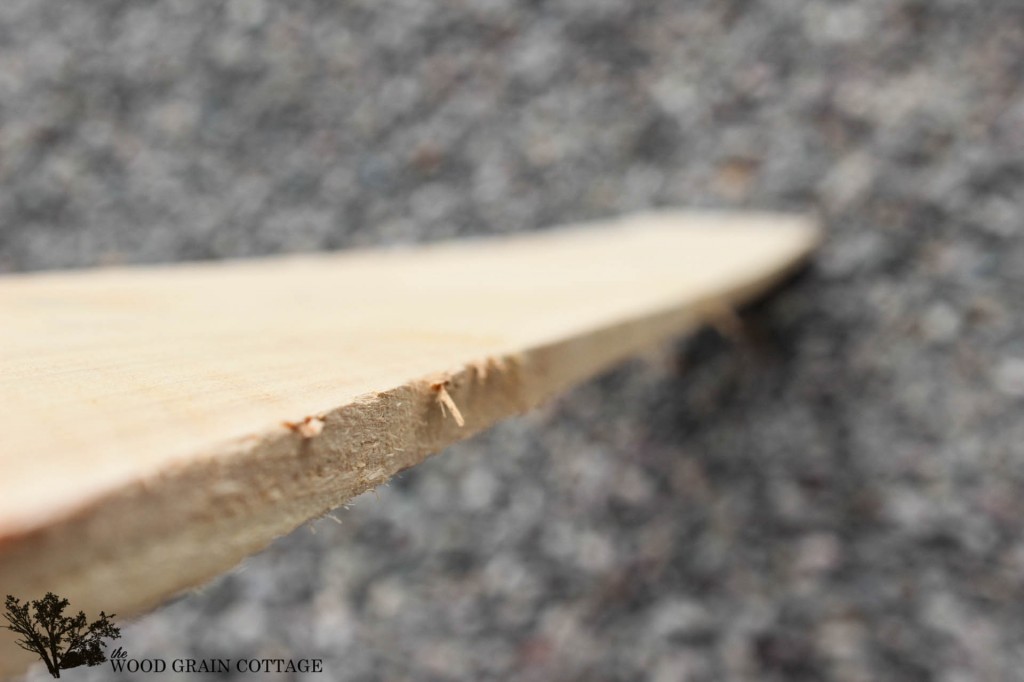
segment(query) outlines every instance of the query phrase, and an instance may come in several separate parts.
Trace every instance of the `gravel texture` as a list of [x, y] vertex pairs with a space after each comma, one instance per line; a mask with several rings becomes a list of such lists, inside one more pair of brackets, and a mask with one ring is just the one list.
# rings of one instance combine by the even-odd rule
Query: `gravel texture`
[[[1024, 250], [1020, 209], [1024, 196], [1024, 4], [1010, 0], [864, 0], [859, 2], [702, 0], [349, 0], [345, 2], [4, 0], [0, 5], [0, 271], [214, 258], [444, 239], [463, 234], [511, 232], [653, 206], [721, 206], [821, 211], [830, 236], [811, 272], [747, 315], [747, 333], [737, 344], [706, 333], [625, 367], [439, 456], [328, 518], [301, 528], [223, 578], [124, 628], [121, 644], [135, 657], [324, 657], [328, 680], [941, 680], [1024, 680], [1024, 317]], [[110, 680], [109, 668], [68, 673], [78, 679]]]

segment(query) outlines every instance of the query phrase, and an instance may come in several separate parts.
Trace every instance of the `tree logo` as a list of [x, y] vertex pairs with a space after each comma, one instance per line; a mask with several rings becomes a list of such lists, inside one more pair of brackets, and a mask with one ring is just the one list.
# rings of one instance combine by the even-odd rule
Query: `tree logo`
[[10, 630], [21, 636], [16, 642], [21, 648], [39, 654], [53, 678], [59, 678], [61, 670], [85, 665], [96, 666], [107, 660], [102, 647], [106, 646], [103, 639], [119, 639], [121, 630], [110, 620], [115, 614], [107, 615], [101, 611], [99, 619], [89, 624], [83, 611], [74, 616], [64, 616], [64, 611], [70, 604], [69, 600], [48, 592], [43, 599], [21, 604], [20, 600], [7, 595], [3, 616], [9, 624], [0, 626]]

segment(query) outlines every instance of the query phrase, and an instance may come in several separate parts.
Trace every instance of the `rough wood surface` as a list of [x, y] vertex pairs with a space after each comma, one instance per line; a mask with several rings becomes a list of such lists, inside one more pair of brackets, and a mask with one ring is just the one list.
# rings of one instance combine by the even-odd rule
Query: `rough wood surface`
[[[505, 416], [519, 413], [638, 350], [671, 337], [761, 292], [804, 259], [819, 234], [806, 219], [762, 214], [660, 213], [506, 239], [482, 239], [414, 249], [354, 252], [241, 262], [23, 275], [0, 278], [0, 595], [36, 598], [48, 590], [70, 597], [74, 608], [130, 615], [152, 607], [171, 594], [214, 576], [288, 531]], [[0, 674], [15, 672], [31, 660], [0, 638]]]

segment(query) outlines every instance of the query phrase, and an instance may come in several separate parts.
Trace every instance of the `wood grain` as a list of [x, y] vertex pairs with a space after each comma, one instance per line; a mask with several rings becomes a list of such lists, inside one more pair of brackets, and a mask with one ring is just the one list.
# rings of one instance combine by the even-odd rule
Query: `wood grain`
[[[792, 216], [666, 212], [510, 238], [469, 240], [436, 246], [233, 262], [22, 275], [0, 278], [0, 593], [36, 599], [49, 589], [72, 599], [72, 607], [129, 616], [225, 570], [273, 539], [503, 417], [519, 413], [627, 356], [679, 333], [763, 291], [808, 255], [819, 236], [808, 220]], [[0, 674], [21, 670], [27, 662], [8, 640], [0, 639]]]

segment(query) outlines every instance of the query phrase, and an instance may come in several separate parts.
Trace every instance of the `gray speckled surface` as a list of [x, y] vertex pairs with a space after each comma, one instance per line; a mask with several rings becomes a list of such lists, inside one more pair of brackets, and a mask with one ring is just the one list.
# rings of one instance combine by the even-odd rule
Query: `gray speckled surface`
[[[1024, 197], [1024, 6], [1009, 0], [720, 1], [365, 0], [271, 3], [264, 0], [63, 3], [52, 0], [0, 2], [0, 271], [239, 256], [509, 232], [651, 206], [680, 205], [821, 210], [830, 235], [812, 272], [749, 314], [750, 340], [738, 349], [708, 332], [656, 357], [637, 361], [434, 459], [328, 519], [299, 530], [229, 575], [124, 628], [121, 644], [136, 657], [316, 656], [326, 658], [326, 680], [1024, 680], [1024, 378], [1022, 201]], [[108, 670], [68, 672], [76, 679], [109, 680]]]

